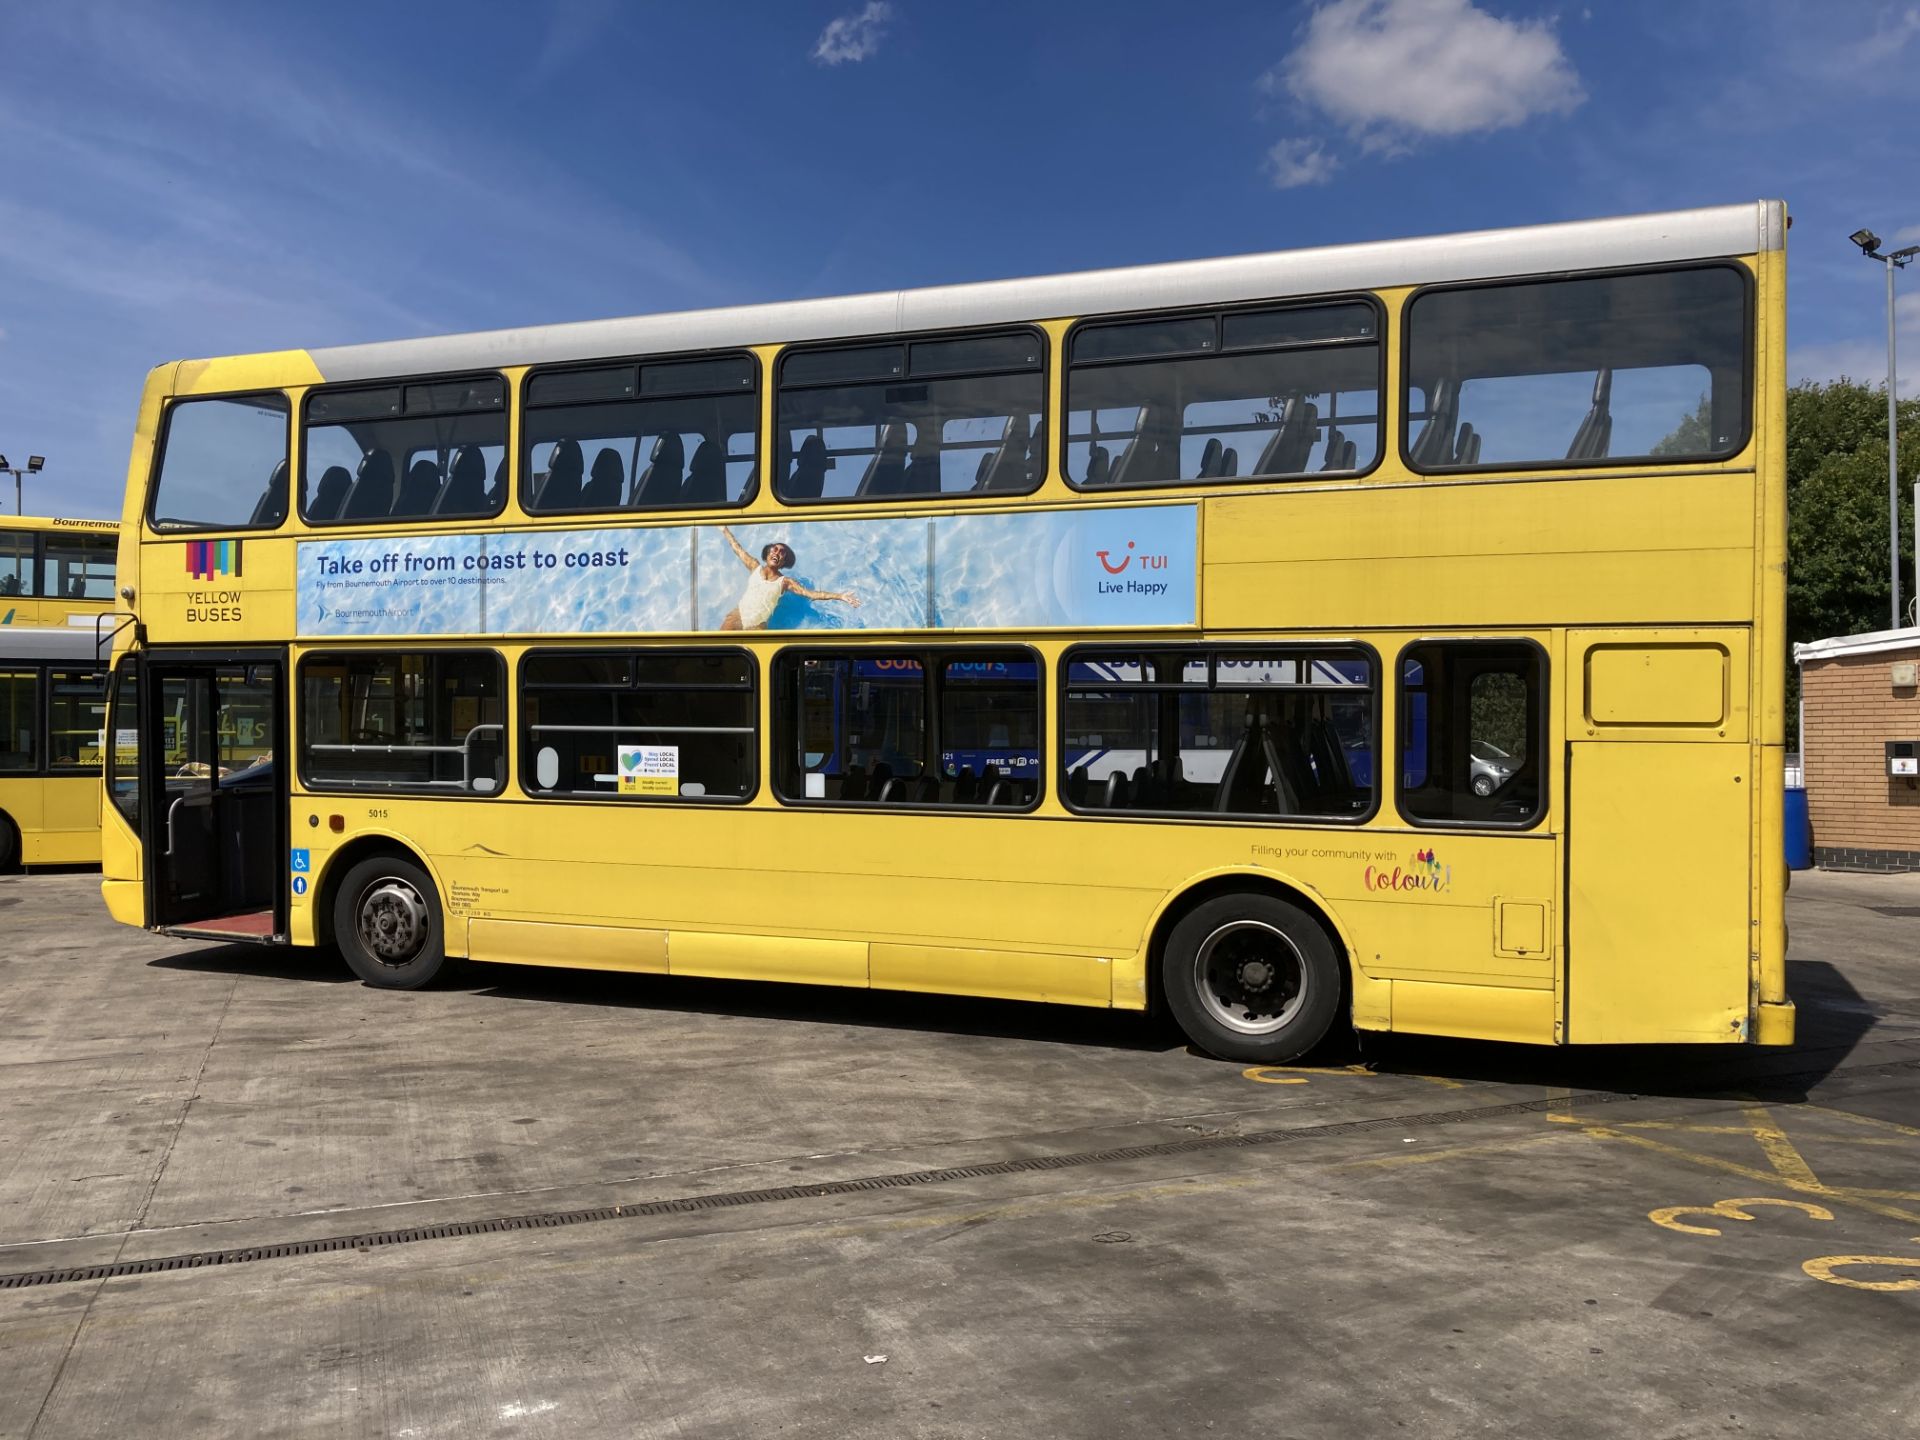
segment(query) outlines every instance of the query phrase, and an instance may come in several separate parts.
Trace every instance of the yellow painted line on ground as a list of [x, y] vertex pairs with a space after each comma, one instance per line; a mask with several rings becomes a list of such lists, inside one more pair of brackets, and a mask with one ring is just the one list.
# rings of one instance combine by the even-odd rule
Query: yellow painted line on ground
[[1870, 1255], [1838, 1255], [1811, 1259], [1803, 1263], [1802, 1270], [1812, 1278], [1845, 1287], [1878, 1292], [1896, 1292], [1920, 1290], [1920, 1273], [1908, 1278], [1889, 1281], [1870, 1281], [1834, 1273], [1841, 1267], [1864, 1266], [1886, 1267], [1920, 1272], [1920, 1257], [1901, 1257]]
[[1912, 1127], [1871, 1116], [1806, 1102], [1801, 1108], [1847, 1120], [1862, 1125], [1887, 1130], [1903, 1136], [1920, 1138], [1920, 1128]]
[[1242, 1071], [1243, 1078], [1262, 1084], [1293, 1084], [1310, 1083], [1312, 1078], [1342, 1076], [1377, 1078], [1405, 1078], [1418, 1080], [1446, 1089], [1464, 1089], [1464, 1083], [1444, 1077], [1379, 1071], [1364, 1063], [1340, 1066], [1314, 1067], [1282, 1066], [1254, 1066]]
[[1387, 1169], [1432, 1163], [1467, 1156], [1509, 1152], [1564, 1138], [1579, 1138], [1575, 1132], [1561, 1130], [1533, 1134], [1508, 1140], [1434, 1150], [1397, 1153], [1364, 1160], [1338, 1163], [1325, 1167], [1330, 1170], [1341, 1171], [1372, 1168]]
[[1650, 1211], [1647, 1217], [1655, 1224], [1678, 1232], [1706, 1236], [1718, 1236], [1723, 1233], [1718, 1227], [1685, 1223], [1679, 1216], [1712, 1217], [1747, 1222], [1757, 1219], [1749, 1211], [1749, 1207], [1764, 1206], [1786, 1207], [1800, 1210], [1816, 1220], [1833, 1222], [1834, 1216], [1829, 1209], [1806, 1202], [1766, 1197], [1724, 1199], [1711, 1205], [1688, 1205], [1665, 1207]]
[[1755, 1105], [1742, 1111], [1751, 1126], [1754, 1138], [1777, 1172], [1784, 1176], [1807, 1185], [1825, 1188], [1785, 1132], [1765, 1106]]
[[1774, 1184], [1907, 1223], [1920, 1223], [1920, 1215], [1890, 1206], [1851, 1190], [1791, 1179], [1777, 1171], [1769, 1171], [1712, 1156], [1692, 1152], [1643, 1135], [1635, 1135], [1612, 1127], [1584, 1125], [1584, 1132], [1597, 1138], [1616, 1140], [1690, 1163], [1736, 1175], [1765, 1184]]

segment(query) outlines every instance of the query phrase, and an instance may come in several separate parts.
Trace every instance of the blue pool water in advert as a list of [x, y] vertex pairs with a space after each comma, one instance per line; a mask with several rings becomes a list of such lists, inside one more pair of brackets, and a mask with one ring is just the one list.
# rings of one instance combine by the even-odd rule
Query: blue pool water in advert
[[606, 634], [768, 629], [1012, 629], [1191, 626], [1197, 623], [1197, 506], [1179, 505], [925, 517], [386, 537], [301, 541], [297, 549], [297, 633], [303, 637]]

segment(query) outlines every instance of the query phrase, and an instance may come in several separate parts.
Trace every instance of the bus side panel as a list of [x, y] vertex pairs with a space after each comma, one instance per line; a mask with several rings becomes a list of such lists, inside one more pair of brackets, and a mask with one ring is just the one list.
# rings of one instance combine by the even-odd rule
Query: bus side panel
[[1746, 745], [1581, 742], [1571, 746], [1568, 982], [1569, 1040], [1574, 1043], [1732, 1042], [1749, 1039], [1748, 885], [1749, 749]]
[[96, 775], [50, 777], [44, 784], [44, 797], [38, 864], [95, 864], [101, 857], [100, 824], [100, 781]]
[[34, 778], [10, 779], [0, 776], [0, 814], [6, 817], [18, 834], [21, 844], [21, 862], [27, 864], [38, 863], [37, 851], [43, 816], [45, 781]]

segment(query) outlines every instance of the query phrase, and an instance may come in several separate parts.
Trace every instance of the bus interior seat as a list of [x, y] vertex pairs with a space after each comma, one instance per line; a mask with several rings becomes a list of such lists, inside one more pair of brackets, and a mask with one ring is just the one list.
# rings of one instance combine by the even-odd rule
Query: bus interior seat
[[1134, 771], [1131, 783], [1133, 804], [1138, 808], [1162, 808], [1162, 798], [1156, 777], [1150, 767], [1143, 764]]
[[823, 494], [827, 472], [834, 468], [835, 462], [828, 454], [823, 436], [817, 433], [807, 437], [801, 444], [795, 457], [792, 470], [781, 490], [785, 498], [801, 500], [818, 500]]
[[1035, 488], [1042, 482], [1046, 472], [1046, 455], [1045, 420], [1044, 415], [1031, 425], [1031, 434], [1026, 453], [1026, 488]]
[[1211, 478], [1220, 472], [1225, 447], [1218, 437], [1210, 437], [1204, 446], [1197, 474], [1197, 478]]
[[439, 467], [435, 461], [423, 458], [413, 463], [399, 489], [392, 511], [394, 516], [412, 518], [430, 515], [442, 485]]
[[940, 782], [930, 771], [921, 777], [914, 790], [913, 799], [915, 803], [937, 803], [940, 798]]
[[364, 453], [351, 488], [340, 510], [340, 518], [347, 520], [384, 518], [392, 512], [395, 495], [394, 468], [391, 457], [386, 450], [377, 448]]
[[1127, 780], [1123, 772], [1116, 769], [1107, 776], [1104, 787], [1104, 791], [1098, 803], [1109, 809], [1126, 808], [1130, 802]]
[[900, 482], [900, 493], [919, 495], [939, 494], [941, 487], [941, 462], [938, 438], [939, 432], [937, 422], [918, 422], [918, 432], [911, 445]]
[[549, 457], [547, 475], [534, 496], [534, 508], [538, 510], [565, 510], [579, 507], [585, 466], [582, 447], [573, 439], [563, 439], [555, 443]]
[[1321, 467], [1321, 471], [1335, 471], [1344, 468], [1341, 463], [1346, 442], [1344, 434], [1337, 426], [1330, 424], [1327, 433], [1326, 446]]
[[670, 432], [658, 437], [651, 451], [649, 462], [635, 479], [627, 503], [629, 507], [664, 506], [678, 503], [685, 470], [685, 453], [684, 442], [679, 434]]
[[880, 429], [876, 451], [855, 491], [856, 497], [883, 497], [900, 493], [907, 462], [907, 438], [904, 424], [896, 422], [883, 425]]
[[580, 498], [581, 506], [592, 509], [612, 509], [619, 506], [625, 480], [625, 467], [617, 451], [610, 447], [603, 447], [597, 452]]
[[270, 475], [267, 485], [256, 505], [249, 520], [250, 526], [276, 525], [285, 519], [289, 480], [289, 466], [285, 459], [276, 464]]
[[1300, 396], [1292, 396], [1283, 405], [1281, 423], [1262, 451], [1258, 466], [1251, 474], [1295, 474], [1304, 472], [1307, 458], [1318, 435], [1318, 406]]
[[1109, 483], [1118, 486], [1141, 486], [1163, 483], [1177, 478], [1174, 472], [1178, 469], [1178, 444], [1171, 431], [1165, 408], [1149, 404], [1142, 404], [1135, 438], [1114, 465]]
[[850, 766], [842, 773], [839, 798], [845, 800], [858, 800], [868, 798], [868, 778], [864, 765], [855, 764]]
[[65, 598], [74, 599], [87, 599], [85, 581], [81, 578], [76, 578], [67, 585]]
[[17, 575], [8, 575], [0, 578], [0, 596], [18, 596], [21, 592], [21, 582]]
[[[486, 486], [486, 470], [483, 452], [477, 446], [465, 445], [455, 451], [448, 467], [448, 479], [435, 498], [432, 514], [451, 516], [482, 513], [488, 509]], [[495, 478], [496, 487], [504, 483], [504, 476], [497, 470]], [[504, 457], [500, 465], [504, 469]]]
[[1223, 452], [1218, 472], [1218, 478], [1235, 478], [1238, 474], [1239, 459], [1237, 449], [1233, 447], [1226, 447]]
[[1455, 448], [1454, 459], [1456, 464], [1466, 466], [1476, 465], [1479, 461], [1481, 450], [1481, 436], [1470, 423], [1462, 422]]
[[962, 804], [976, 803], [978, 796], [978, 780], [970, 766], [962, 766], [954, 780], [953, 803]]
[[1004, 427], [999, 448], [990, 454], [989, 463], [984, 464], [975, 488], [984, 491], [1017, 491], [1029, 488], [1031, 471], [1027, 455], [1031, 446], [1031, 431], [1029, 419], [1023, 414], [1009, 417]]
[[1085, 808], [1088, 802], [1089, 780], [1088, 767], [1083, 764], [1072, 769], [1068, 774], [1066, 791], [1069, 805], [1075, 808]]
[[1010, 782], [1000, 771], [997, 765], [987, 764], [982, 767], [977, 803], [988, 805], [1009, 803], [1011, 796]]
[[1610, 401], [1613, 372], [1610, 367], [1602, 367], [1596, 374], [1589, 411], [1583, 418], [1565, 457], [1570, 460], [1605, 458], [1609, 452], [1611, 429]]
[[726, 477], [724, 452], [719, 441], [706, 437], [696, 448], [690, 461], [680, 495], [680, 502], [685, 505], [716, 506], [726, 502]]
[[1111, 484], [1111, 471], [1112, 467], [1110, 451], [1096, 442], [1090, 446], [1088, 461], [1083, 485], [1087, 487], [1105, 486]]
[[330, 521], [338, 519], [342, 504], [352, 486], [352, 476], [344, 466], [335, 465], [325, 469], [315, 488], [313, 498], [307, 509], [307, 519], [314, 521]]
[[1429, 417], [1410, 449], [1409, 458], [1414, 465], [1424, 468], [1435, 468], [1448, 464], [1458, 421], [1461, 385], [1458, 379], [1449, 377], [1438, 380], [1429, 388]]
[[[480, 508], [497, 510], [504, 506], [504, 500], [507, 470], [507, 455], [503, 453], [494, 470], [490, 488], [483, 493]], [[479, 473], [484, 477], [484, 456], [480, 455]]]

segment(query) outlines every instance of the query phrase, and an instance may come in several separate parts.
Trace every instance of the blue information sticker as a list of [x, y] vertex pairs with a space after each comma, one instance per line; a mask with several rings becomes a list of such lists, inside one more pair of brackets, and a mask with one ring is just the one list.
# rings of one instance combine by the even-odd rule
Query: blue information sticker
[[295, 896], [303, 896], [308, 890], [308, 881], [305, 876], [296, 874], [292, 879], [292, 890]]
[[310, 851], [306, 849], [291, 849], [291, 870], [297, 873], [310, 871]]

